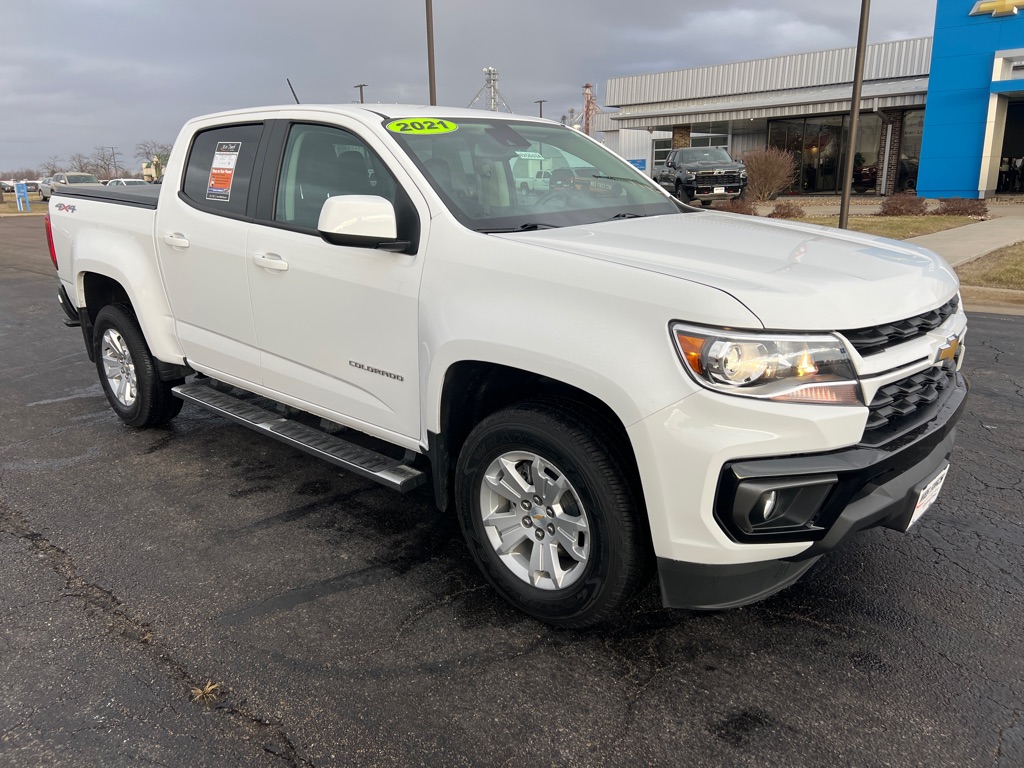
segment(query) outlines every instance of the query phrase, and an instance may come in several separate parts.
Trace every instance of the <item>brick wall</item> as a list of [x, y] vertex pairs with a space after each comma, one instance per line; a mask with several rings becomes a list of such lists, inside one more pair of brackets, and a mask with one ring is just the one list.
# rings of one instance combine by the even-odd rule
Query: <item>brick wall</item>
[[674, 126], [672, 130], [672, 149], [681, 148], [686, 148], [691, 146], [691, 126]]
[[[895, 193], [899, 163], [903, 124], [905, 112], [901, 111], [894, 111], [885, 113], [891, 118], [892, 132], [892, 139], [889, 151], [888, 162], [888, 175], [883, 180], [880, 166], [876, 184], [876, 193], [882, 195], [890, 195]], [[884, 152], [887, 129], [883, 129], [882, 140], [880, 151], [879, 163], [883, 168], [885, 163]]]

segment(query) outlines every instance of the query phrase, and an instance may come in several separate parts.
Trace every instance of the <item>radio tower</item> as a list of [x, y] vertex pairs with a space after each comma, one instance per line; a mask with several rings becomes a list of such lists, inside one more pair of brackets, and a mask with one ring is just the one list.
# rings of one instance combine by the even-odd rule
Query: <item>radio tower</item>
[[485, 92], [488, 94], [488, 109], [491, 111], [498, 111], [498, 106], [499, 102], [507, 112], [511, 113], [512, 111], [500, 93], [497, 85], [499, 77], [498, 69], [492, 67], [486, 67], [482, 70], [485, 75], [485, 84], [477, 93], [473, 100], [469, 103], [468, 107], [473, 107], [481, 98]]

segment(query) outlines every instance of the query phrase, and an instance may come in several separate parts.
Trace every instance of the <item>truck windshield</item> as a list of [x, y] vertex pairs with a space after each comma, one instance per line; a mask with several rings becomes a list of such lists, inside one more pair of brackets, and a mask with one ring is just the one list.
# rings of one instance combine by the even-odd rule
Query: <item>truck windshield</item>
[[587, 224], [613, 219], [680, 213], [680, 208], [653, 183], [632, 166], [574, 130], [556, 124], [498, 119], [411, 118], [385, 121], [385, 127], [414, 162], [457, 219], [468, 228], [486, 232], [513, 231]]
[[680, 161], [685, 164], [705, 162], [722, 163], [729, 163], [733, 162], [727, 151], [720, 147], [705, 147], [701, 148], [691, 148], [680, 150]]

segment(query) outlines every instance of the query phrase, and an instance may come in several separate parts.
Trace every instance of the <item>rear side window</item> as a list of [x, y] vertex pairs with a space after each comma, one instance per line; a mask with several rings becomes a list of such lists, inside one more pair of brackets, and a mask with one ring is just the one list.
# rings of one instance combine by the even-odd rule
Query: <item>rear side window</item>
[[198, 207], [211, 212], [234, 216], [245, 216], [254, 164], [263, 128], [263, 124], [243, 124], [245, 125], [222, 126], [199, 133], [195, 137], [190, 151], [184, 179], [183, 193], [186, 198]]

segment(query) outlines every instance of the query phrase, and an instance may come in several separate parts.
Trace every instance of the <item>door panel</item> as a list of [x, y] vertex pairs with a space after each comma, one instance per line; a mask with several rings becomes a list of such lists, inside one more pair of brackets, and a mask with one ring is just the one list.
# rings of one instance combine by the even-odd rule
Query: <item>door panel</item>
[[188, 362], [250, 382], [260, 382], [259, 357], [247, 283], [246, 250], [249, 223], [239, 219], [247, 209], [251, 176], [263, 128], [260, 124], [222, 126], [196, 134], [189, 156], [181, 196], [170, 198], [157, 209], [155, 239], [162, 272], [175, 320], [176, 330]]
[[298, 123], [290, 128], [277, 180], [270, 180], [277, 188], [272, 222], [253, 224], [247, 237], [246, 262], [256, 335], [261, 352], [262, 385], [329, 410], [407, 437], [419, 437], [418, 322], [418, 297], [422, 266], [421, 257], [373, 249], [329, 245], [315, 231], [320, 208], [327, 197], [350, 194], [376, 195], [395, 203], [401, 193], [389, 169], [355, 132], [331, 127]]

